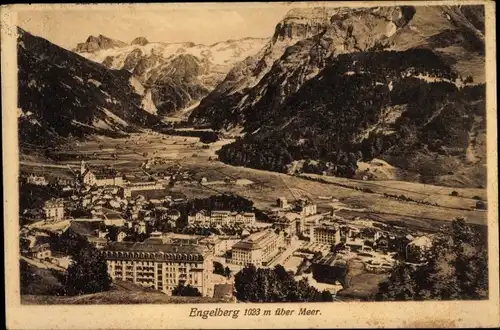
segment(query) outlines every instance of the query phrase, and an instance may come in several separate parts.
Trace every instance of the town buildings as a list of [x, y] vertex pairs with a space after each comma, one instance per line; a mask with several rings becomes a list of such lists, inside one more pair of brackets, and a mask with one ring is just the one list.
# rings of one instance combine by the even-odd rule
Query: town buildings
[[279, 197], [277, 200], [277, 206], [282, 209], [286, 209], [290, 208], [290, 204], [289, 206], [287, 199], [284, 197]]
[[58, 199], [50, 199], [45, 202], [43, 208], [45, 215], [46, 220], [49, 221], [59, 221], [63, 219], [64, 217], [64, 203], [62, 200]]
[[48, 185], [48, 182], [44, 176], [39, 176], [32, 174], [31, 174], [26, 178], [26, 182], [29, 184], [44, 186]]
[[153, 237], [141, 243], [128, 242], [114, 243], [109, 244], [102, 252], [108, 266], [108, 272], [113, 280], [119, 280], [128, 281], [148, 287], [153, 287], [168, 294], [178, 285], [190, 285], [198, 289], [203, 296], [211, 297], [213, 293], [213, 284], [211, 278], [213, 270], [213, 256], [210, 250], [204, 246], [167, 243], [157, 237]]
[[296, 203], [295, 207], [295, 211], [296, 211], [303, 217], [307, 217], [313, 215], [317, 213], [317, 205], [305, 199], [299, 199]]
[[278, 234], [272, 229], [268, 229], [250, 235], [232, 246], [232, 257], [231, 262], [234, 264], [242, 265], [244, 266], [250, 264], [257, 266], [266, 266], [279, 252], [284, 240], [282, 233]]
[[161, 190], [165, 188], [163, 184], [161, 182], [155, 181], [144, 181], [140, 182], [130, 182], [125, 185], [121, 190], [120, 193], [122, 198], [128, 198], [132, 196], [132, 192], [137, 191], [157, 190]]
[[214, 225], [212, 226], [221, 225], [221, 226], [228, 225], [240, 224], [247, 225], [253, 225], [256, 221], [255, 217], [255, 213], [251, 212], [234, 212], [222, 210], [216, 210], [210, 211], [202, 210], [188, 216], [188, 224], [192, 225], [196, 224], [203, 225]]
[[123, 176], [117, 171], [113, 169], [109, 168], [105, 168], [97, 170], [91, 169], [82, 159], [80, 167], [80, 180], [84, 185], [91, 186], [123, 186], [124, 184]]
[[341, 242], [341, 233], [340, 228], [337, 224], [322, 223], [324, 224], [315, 225], [311, 227], [311, 235], [310, 233], [311, 242], [322, 244], [326, 244], [335, 245]]

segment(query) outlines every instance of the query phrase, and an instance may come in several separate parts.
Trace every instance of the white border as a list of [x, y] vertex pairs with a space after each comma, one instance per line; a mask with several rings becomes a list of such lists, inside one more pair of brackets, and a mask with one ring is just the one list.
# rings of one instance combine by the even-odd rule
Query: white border
[[385, 1], [381, 2], [337, 2], [293, 3], [293, 7], [332, 6], [347, 6], [354, 7], [373, 6], [457, 4], [484, 4], [486, 8], [486, 51], [487, 94], [488, 200], [488, 217], [490, 300], [486, 301], [423, 302], [365, 303], [251, 304], [196, 304], [196, 308], [207, 308], [242, 309], [251, 307], [296, 309], [302, 307], [321, 310], [321, 316], [297, 316], [293, 317], [269, 316], [264, 318], [240, 316], [236, 319], [216, 317], [205, 319], [188, 317], [191, 305], [164, 305], [34, 306], [20, 305], [19, 289], [18, 232], [18, 192], [17, 91], [16, 23], [18, 11], [45, 10], [49, 9], [60, 10], [152, 10], [170, 8], [187, 8], [260, 7], [291, 5], [291, 3], [218, 3], [105, 5], [17, 5], [1, 7], [1, 37], [3, 149], [4, 215], [7, 324], [8, 329], [96, 329], [100, 328], [117, 329], [143, 329], [162, 328], [169, 329], [218, 328], [223, 329], [246, 328], [321, 328], [343, 327], [347, 328], [386, 327], [495, 327], [499, 325], [498, 230], [497, 142], [496, 121], [496, 63], [494, 2], [474, 1], [441, 1], [409, 2]]

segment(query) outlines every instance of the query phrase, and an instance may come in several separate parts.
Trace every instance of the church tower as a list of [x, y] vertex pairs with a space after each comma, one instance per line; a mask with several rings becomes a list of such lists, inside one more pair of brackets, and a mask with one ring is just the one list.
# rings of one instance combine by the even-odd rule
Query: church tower
[[83, 160], [81, 161], [80, 170], [80, 175], [83, 175], [86, 169], [85, 161]]

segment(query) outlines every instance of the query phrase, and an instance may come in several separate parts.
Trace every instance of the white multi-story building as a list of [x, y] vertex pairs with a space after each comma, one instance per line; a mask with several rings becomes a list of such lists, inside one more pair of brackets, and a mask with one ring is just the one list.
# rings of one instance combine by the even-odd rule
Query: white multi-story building
[[141, 243], [131, 242], [111, 243], [102, 251], [108, 266], [108, 272], [113, 280], [129, 281], [147, 287], [153, 287], [170, 295], [172, 290], [179, 285], [190, 285], [198, 289], [203, 296], [211, 297], [213, 293], [212, 275], [213, 269], [213, 256], [210, 250], [206, 247], [198, 245], [191, 245], [164, 243], [161, 239], [153, 238]]
[[45, 213], [45, 218], [49, 221], [59, 221], [63, 219], [64, 217], [64, 204], [61, 200], [53, 199], [52, 199], [45, 202], [43, 209]]
[[313, 215], [317, 213], [317, 205], [305, 199], [301, 199], [296, 202], [295, 210], [303, 217], [307, 217], [311, 215]]
[[244, 239], [233, 245], [232, 250], [232, 257], [231, 261], [232, 263], [245, 266], [246, 265], [252, 264], [256, 266], [265, 266], [280, 252], [279, 248], [283, 246], [283, 234], [278, 234], [272, 229], [268, 229], [263, 231], [252, 234]]
[[80, 179], [83, 184], [87, 186], [124, 186], [123, 176], [117, 171], [113, 169], [106, 168], [95, 171], [88, 167], [84, 161], [82, 160], [80, 168]]
[[312, 242], [316, 243], [325, 244], [335, 245], [341, 242], [341, 234], [339, 225], [333, 224], [318, 224], [320, 225], [315, 225], [311, 227], [311, 233], [310, 237]]
[[49, 184], [44, 176], [37, 176], [33, 174], [30, 174], [26, 179], [28, 184], [38, 185], [45, 186]]
[[255, 213], [251, 212], [240, 212], [242, 213], [227, 211], [220, 210], [216, 210], [210, 211], [202, 210], [194, 214], [188, 216], [188, 223], [192, 225], [193, 224], [208, 225], [232, 225], [236, 224], [253, 225], [256, 221], [255, 217]]

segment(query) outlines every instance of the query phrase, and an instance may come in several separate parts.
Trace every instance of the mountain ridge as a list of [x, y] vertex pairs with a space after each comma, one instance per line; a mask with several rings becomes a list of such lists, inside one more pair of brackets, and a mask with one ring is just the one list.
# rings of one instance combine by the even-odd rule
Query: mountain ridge
[[[448, 182], [462, 172], [478, 178], [466, 181], [474, 185], [484, 184], [485, 174], [483, 170], [473, 171], [477, 163], [469, 162], [466, 154], [481, 154], [484, 145], [476, 145], [469, 121], [474, 119], [467, 112], [474, 113], [482, 128], [484, 123], [484, 38], [477, 26], [470, 23], [458, 7], [448, 6], [416, 7], [403, 7], [345, 8], [333, 9], [327, 13], [328, 20], [321, 16], [322, 10], [308, 11], [302, 18], [300, 9], [294, 10], [278, 23], [271, 41], [255, 56], [237, 64], [215, 90], [205, 97], [189, 117], [190, 123], [230, 131], [243, 131], [246, 135], [232, 144], [224, 146], [220, 151], [219, 158], [227, 163], [284, 172], [288, 171], [292, 162], [306, 160], [306, 169], [351, 177], [356, 175], [357, 161], [381, 158], [399, 166], [405, 171], [414, 172], [422, 180], [439, 180], [448, 174]], [[450, 144], [436, 137], [438, 126], [451, 140]], [[417, 97], [428, 102], [417, 108], [411, 104]], [[414, 159], [418, 154], [423, 164], [403, 162], [404, 159]], [[411, 120], [425, 118], [427, 122], [412, 125]], [[440, 160], [434, 163], [437, 170], [433, 172], [429, 166], [433, 158]], [[468, 119], [453, 120], [449, 112]], [[383, 69], [390, 71], [391, 80], [379, 70]], [[443, 125], [444, 118], [454, 125], [450, 126]], [[345, 99], [334, 97], [343, 94]], [[461, 158], [465, 165], [459, 166]], [[469, 10], [468, 17], [475, 11]]]
[[131, 81], [132, 75], [126, 71], [110, 70], [100, 64], [89, 61], [79, 55], [53, 44], [18, 27], [18, 79], [19, 89], [18, 108], [20, 140], [24, 143], [31, 143], [43, 145], [52, 143], [54, 139], [75, 136], [83, 137], [89, 134], [119, 134], [133, 131], [146, 126], [154, 126], [159, 123], [158, 119], [141, 107], [141, 98]]
[[[90, 60], [100, 63], [111, 69], [124, 69], [132, 73], [147, 89], [146, 93], [150, 98], [159, 115], [164, 116], [179, 112], [197, 103], [219, 83], [234, 63], [246, 57], [259, 49], [266, 39], [260, 38], [243, 38], [218, 42], [209, 46], [187, 42], [178, 43], [150, 42], [143, 37], [137, 37], [130, 45], [109, 49], [97, 49], [93, 52], [79, 52], [79, 54]], [[176, 63], [179, 67], [173, 68], [172, 63]], [[179, 71], [183, 71], [184, 76], [180, 76]]]

